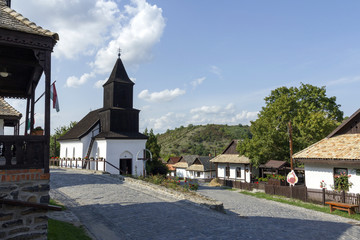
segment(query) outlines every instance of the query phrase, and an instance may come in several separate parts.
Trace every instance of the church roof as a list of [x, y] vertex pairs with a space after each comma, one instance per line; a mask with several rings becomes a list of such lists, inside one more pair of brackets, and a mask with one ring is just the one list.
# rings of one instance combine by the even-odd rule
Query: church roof
[[7, 6], [5, 0], [0, 0], [0, 28], [2, 28], [16, 31], [28, 33], [37, 35], [51, 37], [55, 40], [59, 40], [59, 38], [58, 34], [42, 28], [42, 27], [38, 26], [33, 22], [23, 16]]
[[104, 86], [113, 82], [117, 82], [129, 84], [135, 85], [134, 84], [130, 79], [128, 76], [124, 66], [120, 58], [121, 57], [119, 57], [116, 62], [110, 76], [108, 80], [103, 86]]
[[22, 116], [23, 115], [19, 112], [8, 103], [5, 101], [3, 97], [0, 97], [0, 117], [15, 117], [20, 119]]
[[93, 128], [94, 125], [98, 123], [100, 119], [99, 116], [99, 112], [103, 109], [98, 109], [88, 113], [85, 117], [78, 122], [75, 126], [64, 135], [57, 140], [64, 140], [79, 139]]
[[149, 138], [145, 135], [138, 132], [130, 132], [118, 133], [110, 131], [108, 132], [101, 132], [97, 135], [94, 137], [97, 139], [147, 139]]

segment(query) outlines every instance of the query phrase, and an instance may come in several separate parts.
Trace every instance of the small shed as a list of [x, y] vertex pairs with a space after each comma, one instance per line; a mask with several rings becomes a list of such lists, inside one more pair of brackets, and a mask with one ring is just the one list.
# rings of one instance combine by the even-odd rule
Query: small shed
[[288, 173], [290, 165], [289, 163], [285, 161], [273, 160], [269, 160], [267, 163], [263, 164], [260, 165], [259, 168], [261, 172], [261, 176], [264, 177], [266, 177], [266, 175], [278, 174], [284, 176]]

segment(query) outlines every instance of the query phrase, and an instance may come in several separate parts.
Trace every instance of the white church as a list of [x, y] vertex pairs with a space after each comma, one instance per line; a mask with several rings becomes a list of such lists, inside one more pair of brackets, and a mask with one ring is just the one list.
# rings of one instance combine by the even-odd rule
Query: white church
[[103, 86], [104, 91], [103, 104], [103, 108], [98, 109], [90, 112], [82, 119], [68, 132], [58, 140], [60, 144], [60, 158], [74, 159], [87, 157], [88, 158], [102, 158], [111, 164], [105, 164], [105, 171], [115, 174], [119, 174], [119, 168], [121, 174], [143, 175], [144, 163], [140, 158], [144, 158], [144, 150], [146, 145], [147, 137], [139, 132], [139, 110], [133, 108], [133, 88], [134, 84], [129, 78], [119, 56], [108, 80]]

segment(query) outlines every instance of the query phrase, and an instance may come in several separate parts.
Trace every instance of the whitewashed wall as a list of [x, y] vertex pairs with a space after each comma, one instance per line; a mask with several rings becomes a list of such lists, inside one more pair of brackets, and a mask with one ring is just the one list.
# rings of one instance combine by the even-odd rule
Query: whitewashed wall
[[2, 119], [0, 119], [0, 135], [4, 135], [4, 120]]
[[[83, 156], [81, 157], [86, 157], [92, 137], [97, 135], [99, 132], [99, 124], [96, 124], [89, 133], [81, 138], [81, 142], [83, 143]], [[89, 157], [92, 157], [96, 158], [96, 154], [97, 148], [94, 147], [95, 143], [92, 147]]]
[[[66, 158], [64, 157], [70, 158], [74, 158], [72, 157], [79, 158], [79, 157], [82, 158], [83, 156], [83, 144], [80, 140], [74, 141], [76, 140], [65, 140], [60, 142], [60, 158]], [[73, 154], [75, 148], [75, 157]], [[66, 154], [66, 148], [67, 150], [67, 157]]]
[[188, 174], [185, 168], [176, 168], [176, 176], [181, 178], [186, 177], [191, 177], [189, 176], [188, 175]]
[[[230, 174], [229, 179], [234, 180], [243, 181], [244, 183], [246, 179], [246, 182], [250, 182], [251, 180], [251, 170], [249, 165], [246, 166], [246, 169], [250, 170], [247, 173], [245, 170], [245, 165], [243, 164], [230, 164]], [[221, 178], [227, 178], [226, 175], [226, 168], [227, 164], [218, 163], [218, 177]], [[241, 167], [241, 177], [239, 178], [236, 177], [236, 169], [237, 167]]]
[[[140, 152], [138, 156], [139, 158], [143, 158], [143, 151], [146, 145], [146, 139], [132, 140], [112, 140], [106, 139], [106, 148], [99, 147], [101, 155], [106, 150], [106, 160], [115, 166], [120, 167], [119, 162], [120, 158], [132, 158], [132, 175], [136, 175], [138, 176], [143, 174], [143, 161], [135, 159], [139, 151]], [[117, 174], [119, 173], [117, 169], [115, 169], [109, 165], [106, 166], [107, 171], [111, 173]], [[96, 145], [101, 146], [99, 143]]]
[[[304, 168], [305, 172], [305, 182], [307, 187], [310, 188], [316, 189], [320, 189], [320, 183], [323, 179], [326, 184], [326, 188], [329, 190], [332, 190], [331, 186], [335, 185], [334, 184], [334, 166], [323, 165], [317, 164], [305, 164]], [[356, 167], [338, 166], [335, 167], [338, 168], [347, 168], [348, 170], [348, 174], [352, 176], [348, 179], [354, 185], [349, 189], [349, 193], [360, 193], [360, 176], [356, 176], [356, 169], [360, 169], [360, 166]]]

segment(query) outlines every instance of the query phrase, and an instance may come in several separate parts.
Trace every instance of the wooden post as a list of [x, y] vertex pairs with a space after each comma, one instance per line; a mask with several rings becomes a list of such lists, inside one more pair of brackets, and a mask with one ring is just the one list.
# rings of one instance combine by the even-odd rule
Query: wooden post
[[30, 97], [27, 98], [26, 113], [25, 122], [24, 135], [28, 135], [27, 126], [28, 128], [29, 116], [30, 101]]
[[342, 190], [341, 195], [341, 199], [342, 203], [345, 203], [345, 199], [346, 195], [345, 197], [345, 192], [346, 191]]
[[325, 205], [325, 188], [322, 188], [322, 204]]
[[291, 170], [293, 170], [293, 156], [292, 158], [293, 152], [293, 147], [292, 134], [292, 130], [291, 119], [289, 122], [289, 136], [290, 152], [290, 158]]
[[94, 160], [96, 161], [96, 171], [98, 171], [98, 159]]

